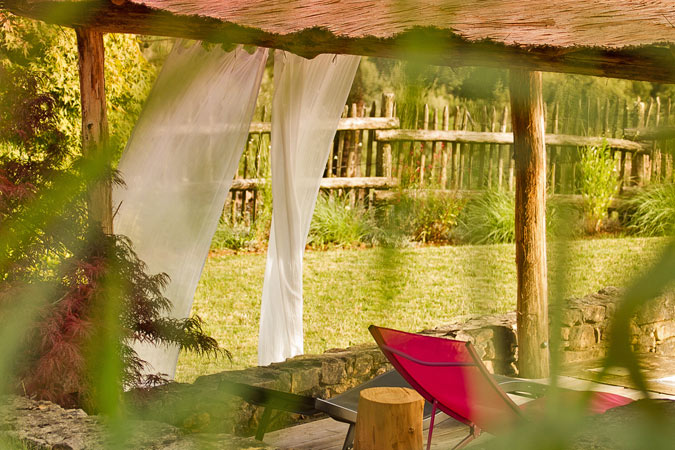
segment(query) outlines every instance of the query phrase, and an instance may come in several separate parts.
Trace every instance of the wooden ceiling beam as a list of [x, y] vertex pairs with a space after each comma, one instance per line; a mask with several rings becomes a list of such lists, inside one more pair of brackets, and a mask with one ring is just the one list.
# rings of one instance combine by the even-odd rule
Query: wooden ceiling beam
[[578, 74], [675, 84], [675, 57], [669, 45], [621, 49], [534, 47], [512, 46], [489, 41], [467, 41], [447, 30], [424, 27], [413, 28], [392, 38], [381, 39], [373, 37], [349, 38], [337, 36], [323, 29], [314, 28], [283, 35], [269, 33], [259, 29], [239, 26], [235, 24], [198, 16], [179, 16], [127, 2], [119, 6], [107, 1], [76, 0], [72, 1], [4, 0], [5, 7], [16, 14], [69, 27], [87, 27], [101, 32], [152, 35], [203, 40], [216, 43], [239, 43], [286, 50], [310, 58], [322, 53], [351, 54], [412, 60], [422, 63], [451, 66], [480, 66]]

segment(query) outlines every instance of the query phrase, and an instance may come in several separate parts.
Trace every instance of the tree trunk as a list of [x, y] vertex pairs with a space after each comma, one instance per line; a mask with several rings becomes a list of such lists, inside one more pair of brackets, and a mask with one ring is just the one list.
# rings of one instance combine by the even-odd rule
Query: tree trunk
[[544, 125], [541, 72], [533, 72], [518, 70], [510, 70], [510, 89], [514, 143], [516, 190], [515, 223], [517, 278], [517, 317], [520, 377], [537, 378], [548, 377], [549, 371], [547, 284], [545, 211], [546, 193], [546, 158], [544, 140]]
[[80, 85], [82, 116], [82, 151], [84, 156], [94, 163], [95, 170], [93, 174], [87, 202], [89, 217], [92, 222], [99, 223], [105, 234], [112, 234], [112, 198], [110, 150], [108, 144], [108, 127], [106, 107], [104, 71], [104, 50], [102, 33], [89, 29], [76, 29], [79, 58]]

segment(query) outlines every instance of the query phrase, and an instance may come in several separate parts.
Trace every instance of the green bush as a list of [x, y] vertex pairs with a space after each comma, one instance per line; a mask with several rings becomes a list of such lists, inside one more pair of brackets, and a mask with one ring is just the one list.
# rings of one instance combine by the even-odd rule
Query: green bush
[[457, 224], [457, 219], [464, 203], [451, 196], [441, 194], [437, 194], [432, 191], [428, 191], [425, 196], [416, 198], [408, 199], [411, 203], [411, 225], [409, 229], [412, 240], [425, 243], [446, 243], [452, 241], [452, 233]]
[[376, 215], [378, 227], [373, 240], [383, 246], [400, 246], [409, 241], [413, 241], [425, 243], [447, 243], [452, 241], [454, 229], [457, 224], [457, 218], [464, 203], [453, 197], [432, 191], [416, 191], [411, 194], [400, 194], [394, 202], [379, 208]]
[[323, 248], [327, 246], [349, 247], [363, 242], [372, 231], [372, 227], [368, 213], [363, 207], [350, 205], [350, 201], [347, 196], [331, 195], [320, 194], [317, 200], [308, 238], [308, 245], [317, 248]]
[[675, 229], [675, 185], [671, 184], [663, 184], [648, 187], [641, 191], [629, 200], [626, 208], [629, 218], [627, 224], [629, 231], [635, 234], [646, 236], [660, 236], [671, 235]]
[[579, 162], [580, 176], [578, 180], [580, 192], [584, 199], [583, 206], [585, 225], [586, 231], [590, 233], [600, 231], [602, 222], [607, 216], [607, 210], [612, 200], [612, 196], [617, 192], [619, 185], [615, 167], [615, 162], [606, 141], [600, 146], [587, 146], [582, 148]]

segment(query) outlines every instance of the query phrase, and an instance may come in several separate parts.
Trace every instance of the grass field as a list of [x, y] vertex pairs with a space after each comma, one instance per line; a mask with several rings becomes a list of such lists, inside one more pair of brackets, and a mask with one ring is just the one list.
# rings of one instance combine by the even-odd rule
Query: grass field
[[[425, 247], [404, 249], [391, 255], [380, 249], [360, 249], [307, 252], [305, 257], [304, 304], [305, 353], [318, 353], [330, 348], [348, 346], [372, 341], [366, 327], [372, 323], [414, 331], [456, 321], [463, 315], [507, 312], [515, 309], [516, 296], [515, 252], [513, 244], [498, 245]], [[223, 357], [217, 359], [187, 354], [180, 355], [177, 373], [177, 381], [192, 381], [199, 375], [255, 365], [257, 358], [257, 339], [260, 302], [265, 262], [265, 254], [222, 254], [211, 256], [207, 262], [196, 294], [193, 311], [207, 322], [207, 329], [233, 356], [232, 363]], [[622, 286], [632, 277], [641, 272], [658, 253], [667, 240], [660, 238], [618, 238], [574, 241], [565, 253], [565, 274], [568, 280], [567, 296], [581, 296], [609, 285]], [[549, 272], [554, 273], [554, 265], [561, 260], [557, 251], [549, 252]]]

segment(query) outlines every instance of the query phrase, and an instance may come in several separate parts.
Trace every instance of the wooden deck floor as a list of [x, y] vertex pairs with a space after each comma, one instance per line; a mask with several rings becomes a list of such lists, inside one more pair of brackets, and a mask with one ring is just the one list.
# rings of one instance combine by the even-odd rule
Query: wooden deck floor
[[[268, 444], [283, 449], [302, 450], [306, 449], [319, 450], [341, 450], [349, 425], [328, 418], [280, 430], [266, 434], [264, 441]], [[431, 448], [437, 450], [451, 448], [468, 434], [468, 428], [453, 419], [444, 415], [437, 419], [433, 435]], [[428, 424], [425, 428], [424, 443], [426, 447], [426, 434]]]
[[[348, 427], [348, 425], [328, 418], [280, 430], [266, 434], [264, 441], [268, 444], [281, 449], [306, 450], [341, 450]], [[442, 414], [438, 417], [434, 430], [431, 448], [439, 450], [451, 448], [467, 435], [469, 429], [460, 423]], [[559, 378], [560, 387], [579, 390], [596, 390], [614, 393], [636, 399], [641, 398], [641, 393], [633, 389], [621, 386], [600, 384], [576, 378], [565, 376]], [[675, 400], [675, 396], [664, 394], [656, 396]], [[520, 399], [515, 398], [516, 403], [520, 403]], [[484, 435], [487, 440], [490, 435]], [[426, 445], [426, 431], [425, 433], [425, 447]], [[538, 380], [542, 383], [547, 380]]]

